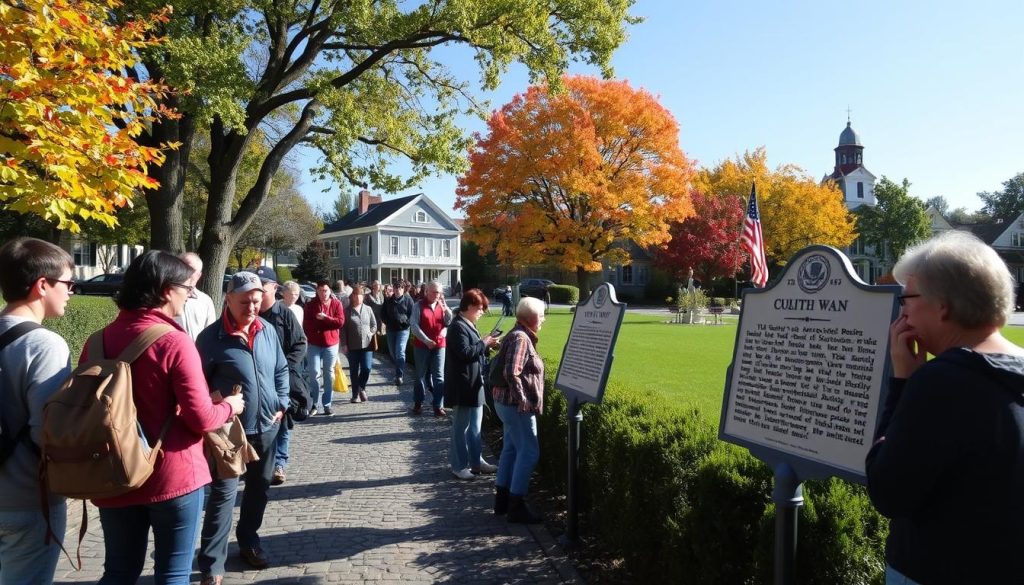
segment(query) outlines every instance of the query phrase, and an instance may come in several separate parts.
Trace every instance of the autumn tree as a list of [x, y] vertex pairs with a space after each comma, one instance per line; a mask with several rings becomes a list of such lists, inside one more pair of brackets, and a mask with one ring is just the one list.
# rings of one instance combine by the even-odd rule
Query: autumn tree
[[855, 219], [846, 208], [842, 194], [832, 182], [820, 184], [808, 176], [797, 166], [788, 164], [780, 165], [774, 170], [768, 169], [766, 149], [760, 147], [754, 151], [723, 161], [713, 168], [701, 170], [696, 180], [697, 190], [712, 196], [746, 196], [752, 183], [756, 185], [767, 259], [783, 265], [796, 252], [810, 244], [823, 244], [842, 248], [848, 246], [855, 238]]
[[144, 79], [121, 73], [135, 67], [139, 52], [155, 48], [157, 42], [147, 36], [151, 29], [167, 20], [166, 11], [109, 26], [108, 13], [119, 5], [115, 0], [5, 0], [0, 3], [0, 201], [7, 210], [36, 214], [64, 229], [77, 233], [85, 222], [95, 220], [109, 228], [116, 224], [117, 209], [130, 205], [138, 189], [156, 189], [158, 182], [146, 174], [163, 161], [165, 149], [176, 145], [160, 139], [141, 145], [138, 136], [158, 121], [174, 115], [159, 102], [168, 96], [155, 75]]
[[[147, 52], [143, 69], [150, 78], [162, 78], [183, 91], [166, 102], [184, 113], [180, 120], [153, 126], [147, 140], [154, 143], [176, 141], [184, 145], [153, 173], [162, 188], [146, 195], [153, 218], [153, 246], [181, 250], [182, 192], [194, 134], [210, 135], [210, 188], [199, 251], [207, 267], [200, 287], [219, 296], [219, 276], [237, 239], [246, 231], [270, 192], [272, 178], [295, 147], [304, 144], [322, 153], [322, 164], [314, 173], [331, 176], [339, 182], [392, 193], [437, 172], [458, 173], [465, 169], [466, 135], [454, 123], [460, 114], [485, 112], [474, 96], [474, 88], [494, 89], [511, 63], [524, 63], [533, 78], [559, 78], [572, 60], [585, 61], [610, 76], [610, 54], [625, 38], [625, 24], [637, 21], [626, 13], [633, 0], [551, 0], [547, 2], [494, 2], [490, 0], [438, 0], [430, 3], [384, 1], [359, 3], [312, 0], [213, 0], [178, 3], [166, 31], [170, 41], [164, 49]], [[236, 173], [256, 129], [274, 127], [269, 150], [261, 162], [256, 183], [245, 191], [239, 187]], [[435, 49], [446, 45], [446, 54], [474, 61], [480, 70], [478, 84], [461, 79], [439, 60]], [[153, 5], [157, 0], [126, 0], [126, 8], [137, 12]], [[392, 169], [397, 159], [409, 162], [402, 175]], [[236, 193], [243, 195], [235, 209]]]
[[589, 290], [586, 273], [600, 270], [602, 260], [620, 264], [628, 260], [626, 252], [615, 241], [628, 239], [643, 247], [667, 242], [671, 223], [686, 218], [692, 211], [687, 188], [693, 169], [678, 145], [678, 125], [670, 114], [651, 94], [621, 81], [606, 81], [580, 76], [564, 78], [565, 92], [555, 92], [546, 85], [533, 86], [490, 116], [487, 136], [477, 136], [477, 143], [470, 151], [470, 171], [459, 179], [455, 207], [467, 213], [467, 238], [479, 245], [483, 253], [495, 250], [500, 261], [521, 264], [547, 261], [576, 272], [578, 285], [584, 294]]
[[890, 254], [893, 260], [900, 258], [908, 247], [930, 236], [931, 224], [923, 202], [909, 194], [910, 183], [905, 177], [900, 185], [883, 176], [875, 186], [874, 192], [876, 200], [876, 206], [861, 205], [855, 212], [858, 216], [858, 228], [861, 238], [866, 244], [875, 246], [878, 256], [884, 258]]
[[728, 194], [717, 196], [707, 195], [692, 189], [690, 197], [695, 213], [681, 222], [673, 223], [670, 229], [671, 240], [657, 249], [655, 253], [655, 264], [673, 275], [678, 281], [685, 281], [688, 269], [692, 267], [696, 276], [703, 282], [709, 285], [715, 278], [735, 276], [748, 255], [739, 246], [739, 232], [745, 209], [744, 201], [739, 196]]

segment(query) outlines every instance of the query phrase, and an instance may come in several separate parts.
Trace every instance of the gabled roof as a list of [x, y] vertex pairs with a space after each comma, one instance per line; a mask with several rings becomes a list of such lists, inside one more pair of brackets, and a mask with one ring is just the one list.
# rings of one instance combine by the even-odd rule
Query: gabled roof
[[321, 233], [324, 234], [374, 226], [379, 224], [414, 200], [423, 194], [418, 194], [370, 205], [366, 213], [360, 214], [358, 209], [354, 209], [340, 219], [325, 226]]
[[985, 243], [990, 245], [1002, 235], [1011, 225], [1006, 222], [994, 223], [996, 222], [987, 222], [978, 224], [959, 224], [955, 226], [957, 229], [969, 231], [975, 235]]

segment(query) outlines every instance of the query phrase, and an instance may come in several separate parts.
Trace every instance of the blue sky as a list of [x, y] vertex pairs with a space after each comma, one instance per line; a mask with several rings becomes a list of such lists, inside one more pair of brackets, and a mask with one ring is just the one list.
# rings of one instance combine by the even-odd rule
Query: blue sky
[[[789, 1], [638, 0], [631, 12], [647, 20], [629, 29], [629, 38], [613, 58], [616, 76], [654, 93], [679, 121], [681, 149], [701, 166], [711, 166], [738, 153], [765, 145], [771, 165], [793, 162], [817, 180], [833, 168], [833, 152], [850, 110], [853, 125], [865, 146], [864, 164], [874, 175], [912, 182], [911, 193], [922, 199], [943, 194], [953, 207], [980, 208], [976, 192], [1000, 189], [1002, 182], [1024, 170], [1024, 48], [1020, 35], [1024, 4], [1019, 0], [983, 0], [973, 3], [945, 1], [863, 1], [859, 2]], [[456, 176], [433, 177], [405, 193], [380, 195], [390, 198], [422, 191], [447, 210], [453, 209]], [[522, 67], [511, 70], [498, 90], [485, 96], [496, 109], [529, 83]], [[473, 66], [459, 51], [446, 51], [443, 57], [456, 73], [475, 80]], [[338, 191], [322, 194], [323, 185], [307, 181], [302, 190], [314, 205], [327, 207]], [[483, 131], [484, 121], [466, 118], [463, 125], [471, 131]], [[572, 72], [594, 74], [595, 70], [580, 66]]]

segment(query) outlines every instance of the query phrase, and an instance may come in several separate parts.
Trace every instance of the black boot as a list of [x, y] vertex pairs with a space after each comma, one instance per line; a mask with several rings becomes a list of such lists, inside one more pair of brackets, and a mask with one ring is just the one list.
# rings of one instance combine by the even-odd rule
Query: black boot
[[535, 524], [539, 524], [543, 522], [543, 518], [539, 515], [535, 514], [528, 506], [523, 496], [510, 493], [507, 517], [508, 523]]
[[505, 487], [496, 486], [496, 490], [494, 508], [494, 513], [497, 515], [502, 515], [507, 513], [509, 501], [509, 489]]

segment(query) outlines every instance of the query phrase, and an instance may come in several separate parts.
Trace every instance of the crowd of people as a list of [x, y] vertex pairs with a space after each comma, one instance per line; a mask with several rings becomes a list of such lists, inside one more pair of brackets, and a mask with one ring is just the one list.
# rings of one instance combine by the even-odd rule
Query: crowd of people
[[[135, 583], [142, 573], [151, 532], [156, 583], [188, 583], [198, 540], [198, 565], [204, 585], [221, 584], [225, 571], [234, 502], [241, 480], [245, 483], [235, 535], [241, 560], [258, 570], [271, 565], [259, 536], [271, 486], [286, 482], [290, 439], [295, 424], [312, 415], [330, 416], [339, 356], [345, 354], [350, 374], [351, 404], [369, 401], [369, 380], [379, 339], [384, 339], [394, 373], [391, 383], [405, 385], [406, 349], [411, 340], [416, 363], [410, 414], [419, 415], [429, 390], [434, 416], [452, 418], [449, 460], [453, 476], [465, 480], [496, 473], [495, 512], [514, 522], [540, 522], [523, 501], [538, 452], [536, 416], [543, 408], [543, 365], [536, 353], [537, 334], [543, 321], [544, 303], [525, 298], [518, 308], [518, 323], [493, 357], [501, 331], [481, 335], [476, 326], [489, 301], [479, 289], [466, 290], [455, 312], [446, 305], [441, 282], [372, 284], [318, 281], [314, 298], [305, 301], [296, 281], [278, 282], [275, 270], [264, 267], [231, 275], [221, 311], [197, 286], [204, 268], [198, 256], [150, 250], [131, 261], [116, 299], [119, 315], [101, 332], [100, 356], [83, 349], [79, 362], [115, 357], [148, 329], [161, 324], [170, 329], [130, 364], [139, 429], [149, 443], [160, 435], [162, 453], [144, 484], [121, 495], [94, 499], [103, 529], [105, 557], [101, 584]], [[71, 354], [65, 339], [41, 326], [42, 319], [61, 317], [74, 290], [72, 257], [58, 246], [33, 238], [17, 238], [0, 247], [0, 284], [6, 305], [0, 316], [0, 494], [0, 583], [51, 583], [62, 544], [47, 538], [47, 526], [59, 536], [66, 526], [66, 501], [55, 494], [48, 499], [48, 523], [41, 517], [39, 465], [44, 406], [71, 375]], [[240, 476], [224, 476], [204, 451], [204, 435], [234, 424], [240, 425], [252, 455]], [[480, 426], [489, 391], [504, 425], [505, 446], [497, 466], [484, 460]]]

